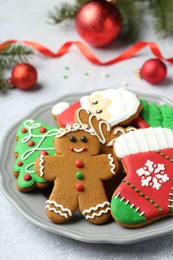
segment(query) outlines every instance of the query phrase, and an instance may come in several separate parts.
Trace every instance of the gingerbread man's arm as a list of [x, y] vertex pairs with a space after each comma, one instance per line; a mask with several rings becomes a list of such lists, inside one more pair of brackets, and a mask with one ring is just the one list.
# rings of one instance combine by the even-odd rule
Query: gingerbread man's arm
[[50, 155], [43, 156], [45, 155], [40, 155], [40, 157], [36, 160], [34, 165], [34, 169], [37, 175], [44, 178], [45, 180], [50, 181], [54, 181], [55, 178], [60, 174], [60, 170], [59, 167], [61, 164], [63, 160], [61, 155], [48, 156]]
[[104, 180], [108, 180], [110, 179], [118, 172], [119, 168], [119, 163], [117, 159], [111, 154], [102, 154], [94, 157], [94, 165], [99, 165], [99, 169], [98, 174], [100, 178], [100, 179]]

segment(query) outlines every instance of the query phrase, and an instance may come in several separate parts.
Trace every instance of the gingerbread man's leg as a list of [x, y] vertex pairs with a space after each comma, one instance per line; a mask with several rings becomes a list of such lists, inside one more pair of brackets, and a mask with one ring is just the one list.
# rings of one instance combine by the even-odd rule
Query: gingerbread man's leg
[[100, 184], [96, 186], [100, 186], [99, 188], [97, 187], [91, 189], [87, 189], [87, 192], [81, 192], [81, 194], [79, 196], [79, 208], [82, 213], [86, 219], [88, 221], [94, 224], [102, 224], [109, 220], [111, 214], [110, 213], [110, 204], [105, 193], [105, 191], [101, 182]]
[[63, 183], [58, 183], [58, 181], [55, 181], [55, 184], [51, 194], [49, 198], [46, 202], [46, 207], [45, 207], [48, 218], [52, 221], [58, 223], [63, 223], [70, 219], [77, 209], [78, 207], [77, 193], [73, 192], [70, 186], [69, 187], [65, 187]]

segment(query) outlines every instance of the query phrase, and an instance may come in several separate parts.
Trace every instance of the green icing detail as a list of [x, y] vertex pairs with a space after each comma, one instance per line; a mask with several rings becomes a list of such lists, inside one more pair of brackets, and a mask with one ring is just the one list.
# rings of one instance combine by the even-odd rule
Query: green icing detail
[[147, 196], [144, 198], [147, 200], [149, 200], [149, 197]]
[[153, 204], [155, 202], [152, 200], [150, 200], [150, 203]]
[[153, 103], [149, 104], [146, 100], [142, 99], [140, 100], [143, 107], [142, 111], [140, 112], [140, 116], [146, 121], [149, 126], [153, 127], [157, 127], [159, 126], [173, 130], [173, 109], [167, 105], [158, 106], [157, 104]]
[[169, 156], [165, 156], [166, 159], [169, 159]]
[[84, 177], [83, 173], [81, 172], [77, 172], [76, 174], [76, 178], [79, 179], [83, 179]]
[[133, 189], [134, 187], [134, 185], [129, 186]]
[[158, 205], [159, 204], [154, 204], [154, 208], [155, 206], [157, 209]]
[[128, 181], [125, 183], [128, 185], [130, 185], [130, 182]]
[[[18, 156], [14, 164], [13, 171], [17, 173], [19, 173], [18, 178], [18, 186], [22, 188], [28, 188], [34, 185], [36, 182], [43, 183], [47, 182], [46, 180], [38, 176], [34, 171], [34, 164], [35, 160], [39, 157], [41, 151], [47, 151], [49, 155], [54, 155], [55, 153], [53, 142], [53, 141], [55, 137], [58, 132], [58, 128], [52, 127], [40, 122], [36, 120], [26, 120], [21, 123], [16, 135], [18, 139], [14, 152], [18, 154]], [[32, 178], [28, 181], [24, 180], [24, 175], [29, 173], [30, 174]], [[33, 147], [28, 146], [28, 142], [32, 139], [35, 143], [36, 145]], [[40, 133], [39, 131], [42, 126], [48, 130], [44, 133]], [[28, 130], [26, 133], [22, 133], [21, 131], [24, 127]], [[23, 162], [23, 163], [22, 167], [17, 165], [19, 161]]]
[[140, 195], [141, 197], [145, 195], [141, 192]]
[[170, 159], [170, 162], [173, 162], [173, 159]]
[[136, 210], [135, 207], [131, 208], [131, 204], [126, 204], [126, 202], [124, 199], [122, 202], [120, 197], [116, 198], [116, 196], [113, 196], [111, 202], [111, 208], [112, 216], [118, 221], [123, 224], [126, 224], [131, 225], [141, 223], [146, 221], [147, 220], [144, 216], [140, 216], [140, 212], [138, 211], [134, 211]]
[[[173, 201], [172, 201], [170, 205], [171, 207], [170, 208], [170, 212], [173, 213]], [[173, 200], [173, 196], [172, 199]]]
[[124, 178], [122, 181], [123, 182], [125, 182]]
[[139, 189], [135, 189], [135, 192], [139, 192]]
[[161, 212], [164, 210], [161, 208], [158, 209], [160, 213]]

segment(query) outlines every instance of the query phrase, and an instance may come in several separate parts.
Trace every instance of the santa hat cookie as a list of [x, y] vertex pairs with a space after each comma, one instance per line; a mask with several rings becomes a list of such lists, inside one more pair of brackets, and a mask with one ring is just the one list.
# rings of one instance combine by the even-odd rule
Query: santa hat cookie
[[172, 176], [173, 168], [173, 134], [172, 130], [159, 127], [157, 128], [150, 128], [133, 131], [120, 136], [116, 141], [114, 145], [114, 151], [117, 157], [121, 160], [127, 175], [122, 181], [122, 182], [116, 190], [112, 198], [111, 205], [111, 210], [113, 218], [120, 224], [124, 226], [133, 228], [142, 226], [166, 216], [173, 215], [173, 174]]

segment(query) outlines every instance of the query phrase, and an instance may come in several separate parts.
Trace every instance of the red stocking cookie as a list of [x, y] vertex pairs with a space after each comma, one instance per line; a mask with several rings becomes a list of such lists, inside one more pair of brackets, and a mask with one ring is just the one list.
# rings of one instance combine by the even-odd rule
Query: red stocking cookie
[[171, 215], [173, 214], [173, 167], [173, 132], [169, 129], [159, 127], [157, 128], [150, 128], [137, 130], [120, 136], [116, 141], [114, 145], [114, 151], [121, 160], [124, 168], [127, 174], [120, 185], [116, 190], [112, 198], [111, 207], [112, 215], [118, 223], [128, 227], [139, 227], [147, 224], [160, 218]]
[[[100, 139], [94, 127], [95, 123], [93, 116], [89, 116], [88, 124], [81, 125], [77, 123], [72, 126], [68, 125], [64, 129], [60, 129], [55, 139], [54, 144], [55, 150], [57, 154], [53, 156], [40, 156], [35, 163], [35, 170], [38, 175], [49, 181], [54, 181], [54, 187], [50, 197], [46, 203], [46, 212], [48, 216], [53, 222], [62, 223], [70, 219], [78, 208], [87, 220], [95, 224], [101, 224], [107, 221], [110, 216], [110, 204], [107, 198], [102, 181], [112, 178], [119, 168], [119, 165], [116, 159], [110, 154], [99, 154], [100, 148]], [[108, 123], [104, 121], [97, 121], [100, 125], [99, 130], [102, 134], [102, 128], [105, 123], [108, 127]]]

